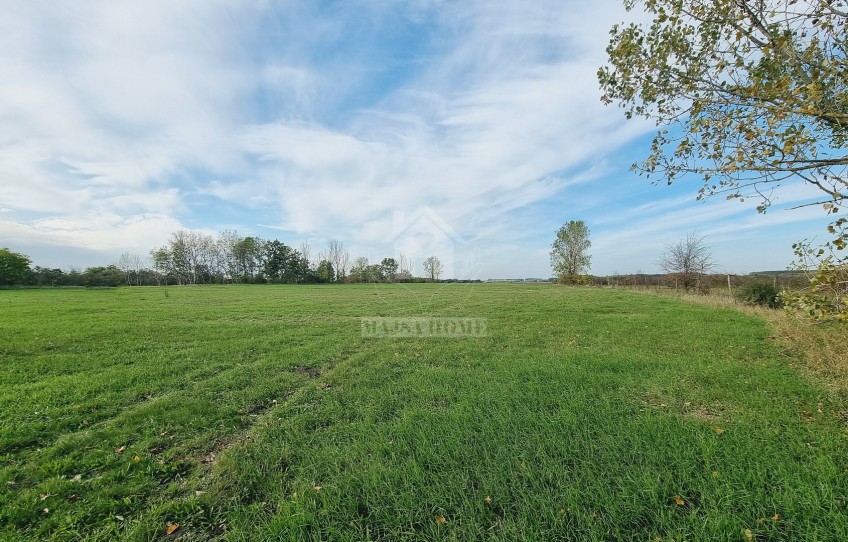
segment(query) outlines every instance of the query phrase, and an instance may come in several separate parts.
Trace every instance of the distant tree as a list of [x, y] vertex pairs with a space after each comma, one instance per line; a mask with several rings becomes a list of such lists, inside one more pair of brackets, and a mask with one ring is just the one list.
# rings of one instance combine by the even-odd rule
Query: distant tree
[[299, 251], [306, 263], [308, 267], [312, 267], [312, 253], [310, 244], [308, 240], [309, 239], [305, 239], [301, 242]]
[[700, 236], [695, 232], [689, 232], [684, 239], [676, 243], [668, 245], [666, 251], [660, 259], [659, 264], [663, 271], [673, 276], [677, 284], [687, 290], [697, 288], [700, 283], [701, 276], [709, 272], [715, 267], [710, 248], [705, 242], [704, 237]]
[[65, 274], [61, 269], [55, 268], [53, 269], [43, 268], [36, 266], [33, 271], [33, 275], [34, 283], [39, 286], [62, 286], [66, 284], [67, 278]]
[[91, 287], [114, 287], [125, 284], [125, 275], [116, 265], [110, 265], [105, 267], [100, 266], [87, 268], [82, 275], [82, 284]]
[[393, 258], [384, 258], [381, 262], [380, 266], [382, 275], [384, 279], [389, 282], [394, 282], [395, 280], [398, 268], [398, 262]]
[[253, 281], [262, 268], [263, 264], [263, 257], [264, 241], [257, 237], [244, 237], [236, 242], [233, 248], [233, 252], [237, 265], [238, 275], [241, 281], [246, 282]]
[[263, 270], [265, 277], [273, 281], [293, 284], [308, 282], [309, 269], [306, 259], [295, 249], [276, 240], [264, 243]]
[[29, 257], [25, 255], [11, 251], [7, 248], [0, 248], [0, 285], [14, 285], [23, 284], [27, 279], [30, 273], [30, 267], [31, 261]]
[[399, 265], [396, 280], [403, 282], [408, 282], [414, 279], [413, 271], [414, 261], [403, 253], [400, 253], [398, 260]]
[[368, 270], [369, 262], [367, 258], [363, 257], [357, 257], [354, 261], [351, 267], [350, 272], [347, 278], [349, 282], [360, 283], [368, 282]]
[[171, 234], [167, 245], [151, 251], [151, 258], [155, 270], [163, 274], [167, 280], [182, 284], [195, 284], [214, 281], [216, 277], [224, 275], [219, 249], [221, 245], [211, 236], [199, 231], [191, 230], [179, 230]]
[[142, 259], [138, 255], [127, 253], [122, 253], [115, 266], [123, 272], [124, 276], [124, 283], [127, 285], [139, 285], [143, 266]]
[[319, 282], [333, 282], [335, 279], [335, 275], [333, 266], [332, 262], [326, 259], [322, 259], [319, 263], [316, 269], [316, 275]]
[[592, 246], [589, 237], [589, 229], [583, 220], [571, 220], [562, 226], [556, 233], [556, 238], [552, 245], [550, 254], [551, 264], [560, 282], [574, 284], [581, 282], [581, 276], [589, 272], [591, 258], [587, 250]]
[[430, 281], [433, 282], [438, 281], [440, 277], [443, 270], [443, 265], [437, 256], [431, 256], [424, 260], [423, 265], [426, 274]]
[[324, 254], [322, 259], [328, 260], [331, 264], [335, 272], [333, 281], [342, 281], [346, 274], [350, 258], [350, 253], [344, 248], [344, 244], [342, 242], [335, 240], [328, 241], [328, 246], [326, 254]]

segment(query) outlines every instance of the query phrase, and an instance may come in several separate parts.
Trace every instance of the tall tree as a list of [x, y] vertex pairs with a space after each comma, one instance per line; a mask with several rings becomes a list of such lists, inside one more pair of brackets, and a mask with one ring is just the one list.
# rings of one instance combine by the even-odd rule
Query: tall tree
[[387, 282], [394, 282], [398, 269], [399, 263], [393, 258], [384, 258], [381, 262], [380, 266], [382, 275]]
[[396, 280], [403, 282], [411, 281], [414, 278], [413, 273], [414, 261], [403, 253], [400, 252], [398, 260], [398, 270], [396, 276]]
[[591, 260], [588, 250], [591, 246], [589, 238], [589, 229], [583, 220], [571, 220], [558, 229], [550, 254], [551, 264], [560, 282], [574, 284], [581, 282], [581, 276], [589, 271]]
[[[598, 71], [604, 103], [619, 103], [628, 118], [636, 116], [654, 120], [663, 128], [655, 135], [648, 159], [633, 168], [669, 183], [689, 175], [701, 176], [703, 183], [698, 198], [722, 193], [729, 198], [757, 197], [759, 212], [765, 212], [773, 200], [772, 188], [785, 183], [804, 183], [818, 190], [824, 213], [835, 213], [846, 206], [848, 183], [848, 3], [841, 0], [623, 0], [627, 10], [639, 6], [653, 19], [647, 24], [614, 25], [608, 49], [609, 64]], [[841, 217], [830, 226], [831, 241], [821, 248], [802, 242], [796, 248], [802, 262], [809, 256], [824, 274], [815, 280], [828, 283], [848, 262], [843, 250], [848, 244], [848, 221]], [[842, 280], [843, 293], [848, 287]]]
[[369, 281], [369, 262], [367, 258], [363, 257], [356, 257], [350, 270], [349, 281], [356, 282], [364, 283]]
[[19, 253], [13, 252], [7, 248], [0, 248], [0, 285], [12, 285], [23, 284], [26, 280], [29, 274], [31, 261], [28, 256]]
[[316, 269], [316, 275], [319, 282], [333, 282], [335, 279], [335, 275], [333, 265], [331, 261], [326, 259], [322, 259], [319, 263]]
[[257, 237], [246, 237], [236, 242], [233, 248], [235, 258], [240, 276], [245, 282], [255, 278], [262, 268], [263, 260], [263, 248], [264, 242]]
[[701, 276], [715, 268], [710, 247], [706, 244], [704, 236], [700, 236], [695, 232], [689, 232], [684, 239], [676, 243], [668, 245], [665, 252], [660, 259], [659, 264], [663, 271], [673, 276], [678, 284], [687, 290], [699, 287]]
[[423, 265], [425, 272], [432, 283], [433, 282], [438, 281], [443, 271], [443, 265], [437, 256], [430, 256], [424, 260]]
[[346, 251], [345, 251], [343, 243], [337, 240], [329, 240], [327, 248], [327, 252], [322, 259], [326, 259], [331, 263], [335, 273], [333, 280], [341, 280], [344, 276], [346, 269], [343, 269], [343, 260], [346, 267], [349, 254], [345, 255]]
[[264, 244], [263, 271], [266, 277], [273, 280], [294, 284], [305, 282], [308, 277], [309, 268], [306, 259], [303, 255], [293, 248], [284, 244], [277, 240], [273, 240]]
[[122, 253], [115, 266], [124, 273], [124, 281], [126, 285], [140, 285], [141, 276], [141, 272], [143, 268], [142, 258], [137, 255], [129, 253]]

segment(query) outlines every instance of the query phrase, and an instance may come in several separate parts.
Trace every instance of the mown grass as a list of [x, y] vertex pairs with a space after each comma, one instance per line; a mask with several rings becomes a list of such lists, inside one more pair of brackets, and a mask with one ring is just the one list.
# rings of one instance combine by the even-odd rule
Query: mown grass
[[[735, 311], [620, 291], [532, 285], [365, 285], [341, 287], [286, 286], [5, 291], [0, 297], [0, 536], [10, 539], [61, 539], [406, 540], [708, 540], [848, 540], [848, 442], [844, 420], [845, 404], [812, 375], [799, 370], [763, 320]], [[362, 339], [360, 316], [479, 316], [488, 319], [488, 337], [459, 339]]]

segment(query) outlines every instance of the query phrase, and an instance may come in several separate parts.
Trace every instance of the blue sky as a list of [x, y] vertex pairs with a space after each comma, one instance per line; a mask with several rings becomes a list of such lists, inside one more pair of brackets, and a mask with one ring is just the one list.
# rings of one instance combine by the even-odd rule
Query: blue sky
[[317, 254], [331, 238], [342, 241], [353, 255], [377, 259], [395, 254], [398, 217], [420, 216], [421, 210], [449, 231], [453, 275], [464, 277], [550, 276], [548, 250], [558, 226], [571, 219], [585, 219], [592, 232], [593, 273], [655, 272], [663, 248], [693, 229], [706, 236], [721, 271], [737, 273], [784, 268], [792, 261], [792, 242], [821, 235], [828, 220], [817, 207], [784, 211], [816, 195], [804, 186], [785, 186], [767, 215], [754, 212], [755, 202], [695, 201], [698, 180], [657, 187], [628, 168], [648, 151], [653, 125], [625, 120], [619, 108], [602, 106], [595, 73], [603, 62], [610, 25], [633, 17], [615, 1], [410, 0], [241, 2], [156, 0], [145, 2], [7, 2], [0, 28], [0, 245], [31, 255], [36, 265], [55, 267], [102, 265], [114, 262], [123, 251], [145, 255], [180, 227], [215, 232], [228, 228], [298, 246], [306, 238]]

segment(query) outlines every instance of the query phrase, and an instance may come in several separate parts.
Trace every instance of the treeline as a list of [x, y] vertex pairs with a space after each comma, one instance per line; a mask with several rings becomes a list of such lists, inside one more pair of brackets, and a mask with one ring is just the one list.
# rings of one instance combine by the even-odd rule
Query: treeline
[[193, 230], [180, 230], [172, 234], [166, 244], [150, 251], [150, 259], [126, 252], [112, 265], [68, 270], [32, 267], [30, 257], [0, 248], [0, 286], [132, 286], [247, 283], [282, 283], [293, 284], [383, 282], [435, 282], [441, 279], [442, 266], [436, 256], [429, 257], [423, 264], [425, 277], [413, 275], [413, 262], [401, 254], [398, 259], [387, 257], [374, 264], [364, 257], [352, 259], [342, 242], [332, 240], [325, 249], [315, 255], [307, 241], [295, 248], [277, 240], [266, 240], [253, 236], [242, 236], [234, 231], [224, 231], [216, 236]]

